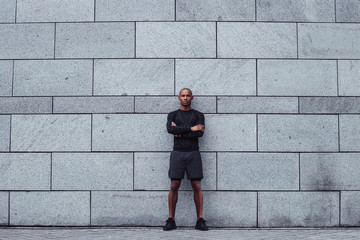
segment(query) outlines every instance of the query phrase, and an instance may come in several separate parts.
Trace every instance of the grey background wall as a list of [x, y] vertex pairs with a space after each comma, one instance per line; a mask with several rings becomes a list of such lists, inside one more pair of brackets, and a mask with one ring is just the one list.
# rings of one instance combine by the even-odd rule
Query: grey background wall
[[[205, 113], [207, 130], [200, 142], [204, 164], [205, 216], [210, 226], [227, 227], [337, 226], [342, 225], [359, 226], [360, 216], [360, 54], [360, 0], [123, 0], [0, 0], [0, 225], [82, 225], [163, 225], [167, 217], [168, 163], [173, 138], [166, 132], [165, 125], [167, 113], [178, 108], [177, 93], [183, 87], [190, 87], [195, 95], [194, 108]], [[193, 226], [196, 219], [190, 184], [184, 181], [177, 209], [177, 225]]]

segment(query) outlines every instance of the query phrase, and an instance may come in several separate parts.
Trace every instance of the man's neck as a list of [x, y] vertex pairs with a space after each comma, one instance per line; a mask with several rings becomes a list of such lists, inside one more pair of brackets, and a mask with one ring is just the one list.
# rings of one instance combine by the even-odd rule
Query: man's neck
[[182, 106], [181, 104], [180, 109], [180, 110], [184, 111], [188, 111], [192, 110], [192, 109], [191, 105], [187, 106]]

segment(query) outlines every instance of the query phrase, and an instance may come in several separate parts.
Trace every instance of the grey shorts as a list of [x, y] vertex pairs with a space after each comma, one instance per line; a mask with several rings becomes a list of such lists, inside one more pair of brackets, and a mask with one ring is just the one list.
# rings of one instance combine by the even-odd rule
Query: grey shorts
[[186, 152], [176, 151], [172, 151], [170, 157], [170, 165], [168, 174], [169, 178], [174, 179], [183, 179], [185, 171], [186, 171], [187, 177], [189, 179], [195, 179], [199, 180], [203, 178], [202, 163], [201, 156], [199, 151]]

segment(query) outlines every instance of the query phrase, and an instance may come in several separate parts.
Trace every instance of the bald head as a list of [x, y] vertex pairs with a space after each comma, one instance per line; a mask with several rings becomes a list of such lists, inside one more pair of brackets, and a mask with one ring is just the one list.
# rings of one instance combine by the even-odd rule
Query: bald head
[[192, 91], [188, 88], [184, 88], [179, 91], [179, 95], [181, 95], [181, 93], [184, 89], [185, 90], [189, 91], [192, 96]]

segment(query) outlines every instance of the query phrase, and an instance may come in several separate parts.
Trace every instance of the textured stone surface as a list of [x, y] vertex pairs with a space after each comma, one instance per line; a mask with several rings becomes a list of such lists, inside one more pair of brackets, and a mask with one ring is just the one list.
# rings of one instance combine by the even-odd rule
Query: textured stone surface
[[[168, 113], [180, 108], [180, 103], [177, 96], [169, 97], [163, 97], [165, 96], [158, 97], [148, 96], [150, 97], [145, 97], [135, 96], [135, 113]], [[216, 97], [199, 97], [195, 95], [192, 104], [192, 108], [197, 110], [203, 113], [216, 113]]]
[[0, 59], [19, 59], [42, 58], [54, 58], [54, 32], [55, 24], [0, 24]]
[[10, 225], [31, 225], [51, 226], [55, 225], [60, 226], [85, 226], [90, 224], [90, 192], [79, 192], [73, 191], [71, 192], [10, 192]]
[[307, 153], [300, 155], [300, 168], [301, 190], [360, 190], [360, 166], [359, 159], [360, 155], [355, 153]]
[[[170, 190], [170, 180], [168, 176], [170, 153], [158, 152], [156, 153], [135, 153], [134, 170], [134, 190]], [[203, 170], [204, 178], [202, 181], [202, 190], [216, 190], [216, 153], [201, 153]], [[185, 173], [184, 181], [182, 181], [180, 190], [192, 190], [190, 182], [187, 178]]]
[[1, 5], [0, 12], [0, 22], [3, 23], [11, 23], [15, 22], [15, 14], [16, 4], [16, 0], [0, 0], [0, 7]]
[[14, 151], [89, 151], [91, 148], [91, 115], [12, 115], [11, 148]]
[[356, 24], [340, 24], [332, 23], [334, 24], [318, 23], [319, 24], [311, 23], [300, 23], [298, 26], [298, 46], [299, 58], [343, 59], [356, 59], [360, 58], [360, 26]]
[[300, 109], [300, 113], [360, 113], [360, 97], [300, 97], [299, 99]]
[[50, 173], [51, 157], [49, 153], [44, 154], [40, 153], [0, 153], [0, 190], [50, 190]]
[[299, 158], [297, 153], [284, 153], [286, 154], [278, 153], [218, 153], [218, 189], [221, 190], [299, 190]]
[[340, 115], [339, 117], [340, 141], [340, 151], [356, 151], [360, 150], [360, 115]]
[[305, 22], [335, 22], [334, 0], [299, 0], [295, 1], [289, 0], [256, 0], [257, 8], [257, 21], [282, 21]]
[[254, 1], [242, 0], [176, 0], [176, 20], [179, 21], [255, 21], [255, 5]]
[[360, 60], [339, 60], [338, 63], [338, 71], [339, 91], [339, 95], [342, 96], [359, 96], [360, 94], [360, 83], [359, 79], [360, 73]]
[[100, 225], [111, 225], [124, 226], [128, 225], [137, 226], [162, 226], [168, 215], [167, 202], [168, 192], [162, 191], [158, 192], [140, 191], [93, 191], [91, 197], [91, 222], [93, 226]]
[[50, 96], [83, 95], [92, 95], [92, 60], [30, 60], [28, 61], [15, 61], [14, 66], [14, 96]]
[[241, 60], [225, 59], [221, 60], [213, 59], [193, 59], [191, 60], [176, 60], [176, 93], [180, 91], [182, 88], [187, 87], [191, 89], [194, 93], [202, 95], [256, 95], [256, 64], [255, 60]]
[[360, 22], [360, 2], [357, 0], [336, 0], [336, 21], [339, 22]]
[[49, 97], [45, 97], [41, 98], [37, 97], [0, 97], [0, 113], [51, 113], [52, 111], [52, 99]]
[[322, 152], [327, 151], [338, 151], [338, 116], [334, 115], [325, 115], [327, 116], [319, 115], [258, 115], [258, 143], [259, 151], [289, 151], [293, 152], [312, 151]]
[[297, 53], [296, 28], [296, 23], [257, 23], [245, 22], [229, 23], [231, 22], [223, 23], [221, 22], [217, 24], [218, 35], [217, 39], [218, 41], [218, 57], [223, 58], [296, 58]]
[[90, 21], [94, 21], [94, 0], [28, 0], [17, 0], [17, 22], [59, 22]]
[[0, 115], [0, 151], [9, 151], [10, 135], [10, 116], [8, 115]]
[[145, 115], [141, 114], [110, 114], [106, 115], [102, 114], [97, 114], [93, 116], [93, 133], [92, 138], [93, 150], [98, 151], [168, 151], [172, 149], [172, 136], [166, 132], [166, 124], [167, 118], [166, 114], [149, 114]]
[[360, 211], [359, 207], [360, 203], [360, 191], [342, 191], [341, 194], [341, 220], [340, 224], [346, 226], [359, 226], [360, 218]]
[[11, 96], [12, 92], [12, 69], [13, 65], [12, 61], [0, 61], [0, 96]]
[[[160, 192], [139, 191], [131, 192], [124, 191], [120, 192], [100, 192], [96, 191], [92, 193], [92, 225], [130, 225], [163, 226], [168, 213], [167, 204], [168, 191]], [[256, 192], [204, 192], [204, 211], [205, 217], [209, 226], [229, 226], [252, 227], [256, 226]], [[179, 226], [194, 226], [196, 219], [196, 214], [195, 205], [193, 201], [192, 192], [180, 192], [176, 211], [176, 224]]]
[[128, 22], [114, 22], [112, 23], [59, 23], [56, 27], [56, 58], [134, 58], [134, 36], [135, 24]]
[[174, 60], [159, 59], [149, 60], [140, 59], [140, 60], [127, 59], [125, 60], [95, 60], [94, 79], [94, 95], [161, 95], [159, 94], [170, 95], [174, 94]]
[[0, 226], [3, 225], [8, 225], [8, 207], [9, 193], [7, 192], [0, 192]]
[[54, 113], [130, 113], [134, 112], [134, 97], [54, 97]]
[[55, 190], [133, 190], [133, 155], [130, 153], [54, 153], [52, 159], [52, 189]]
[[258, 60], [258, 95], [265, 95], [296, 96], [328, 96], [330, 95], [337, 96], [337, 74], [336, 61], [331, 61], [297, 60]]
[[258, 215], [259, 227], [299, 227], [324, 227], [337, 226], [339, 223], [339, 192], [259, 192], [259, 203]]
[[203, 137], [199, 141], [200, 145], [200, 149], [204, 151], [256, 151], [256, 114], [242, 114], [240, 115], [232, 114], [212, 115], [208, 114], [210, 115], [205, 115], [206, 129]]
[[217, 102], [218, 106], [218, 113], [298, 113], [298, 98], [294, 97], [219, 97]]
[[125, 0], [121, 1], [113, 0], [96, 0], [96, 21], [172, 21], [175, 19], [174, 6], [175, 5], [173, 0]]
[[214, 22], [196, 22], [198, 23], [190, 22], [183, 23], [173, 22], [153, 22], [149, 23], [145, 22], [138, 22], [136, 25], [136, 57], [152, 58], [150, 57], [159, 58], [163, 57], [166, 58], [181, 58], [190, 57], [194, 58], [207, 57], [216, 57], [216, 26]]

